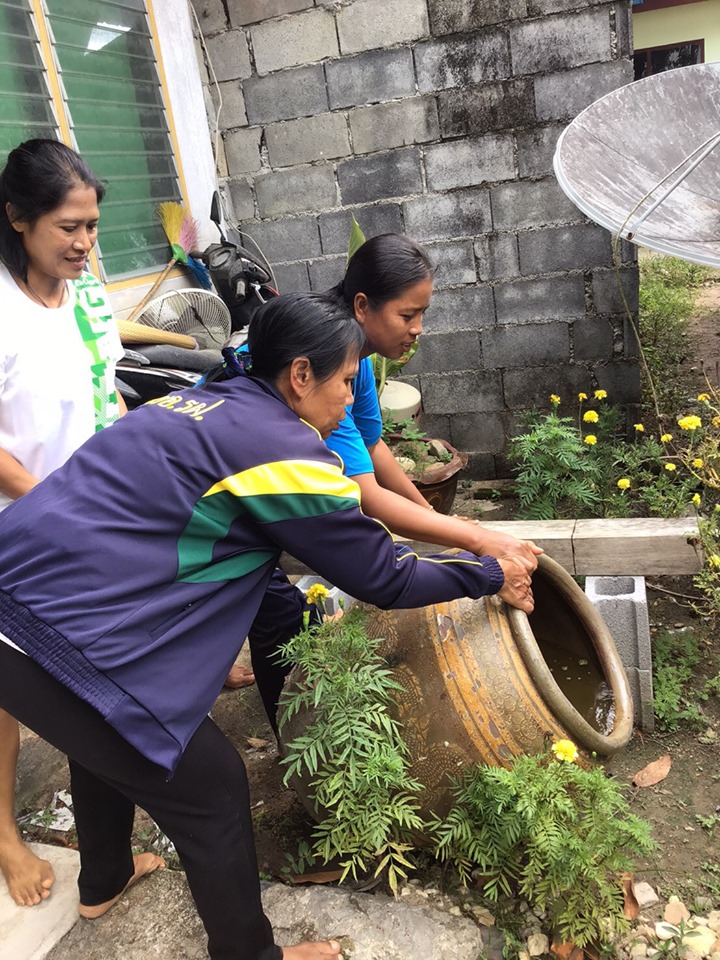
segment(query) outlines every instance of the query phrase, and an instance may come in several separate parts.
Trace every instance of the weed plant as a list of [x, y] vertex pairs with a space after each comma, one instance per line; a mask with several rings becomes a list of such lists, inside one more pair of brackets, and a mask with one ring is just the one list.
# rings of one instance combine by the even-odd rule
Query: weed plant
[[282, 695], [280, 729], [303, 710], [311, 718], [304, 731], [287, 745], [285, 782], [297, 775], [310, 784], [309, 796], [322, 816], [312, 835], [312, 854], [325, 864], [339, 857], [343, 871], [342, 879], [373, 869], [376, 876], [385, 874], [393, 892], [411, 864], [407, 859], [412, 833], [424, 827], [416, 797], [421, 785], [408, 775], [407, 749], [398, 725], [387, 710], [393, 691], [400, 689], [378, 651], [381, 641], [369, 639], [364, 628], [365, 614], [356, 607], [339, 620], [329, 620], [315, 628], [307, 627], [284, 647], [283, 657], [299, 666], [302, 678], [293, 693]]
[[601, 943], [609, 938], [608, 917], [615, 932], [628, 926], [623, 917], [623, 895], [618, 875], [632, 868], [632, 856], [653, 850], [649, 824], [632, 814], [619, 785], [605, 776], [601, 768], [583, 769], [571, 762], [555, 760], [548, 754], [516, 759], [511, 770], [479, 765], [472, 769], [454, 785], [456, 803], [445, 821], [434, 820], [438, 857], [455, 865], [465, 883], [479, 874], [484, 894], [494, 901], [503, 894], [519, 896], [546, 913], [553, 932], [561, 940], [572, 940], [581, 947], [591, 942]]
[[655, 719], [660, 730], [671, 732], [677, 730], [682, 721], [699, 730], [707, 726], [707, 719], [698, 704], [708, 700], [709, 695], [715, 692], [715, 678], [708, 681], [703, 687], [693, 686], [693, 681], [697, 675], [697, 668], [704, 656], [696, 636], [692, 629], [680, 632], [662, 631], [653, 637], [652, 651], [653, 661], [653, 690]]

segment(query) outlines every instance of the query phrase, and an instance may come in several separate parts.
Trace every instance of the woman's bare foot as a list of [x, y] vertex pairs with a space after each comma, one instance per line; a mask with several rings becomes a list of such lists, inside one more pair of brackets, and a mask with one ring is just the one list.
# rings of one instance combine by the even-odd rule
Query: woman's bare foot
[[98, 905], [88, 906], [81, 903], [78, 908], [80, 916], [87, 919], [97, 919], [109, 911], [132, 885], [144, 876], [148, 875], [158, 869], [165, 867], [165, 862], [162, 857], [149, 853], [144, 853], [133, 856], [135, 871], [123, 890], [112, 899]]
[[231, 689], [238, 689], [253, 685], [255, 682], [254, 674], [251, 668], [236, 663], [230, 670], [224, 682], [224, 686]]
[[38, 857], [17, 837], [0, 843], [0, 870], [5, 878], [10, 895], [18, 906], [33, 906], [48, 898], [55, 879], [52, 867], [49, 862]]
[[330, 941], [308, 942], [282, 948], [283, 956], [283, 960], [330, 960], [342, 957], [340, 944], [337, 941], [331, 940]]

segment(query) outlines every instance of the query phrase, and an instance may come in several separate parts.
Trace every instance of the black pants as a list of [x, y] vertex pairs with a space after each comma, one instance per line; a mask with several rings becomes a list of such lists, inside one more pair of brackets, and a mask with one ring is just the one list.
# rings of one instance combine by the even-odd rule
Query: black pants
[[116, 732], [92, 707], [84, 703], [29, 658], [0, 641], [0, 706], [70, 758], [74, 809], [81, 857], [80, 901], [88, 906], [103, 903], [121, 892], [133, 873], [131, 842], [134, 803], [145, 809], [175, 845], [208, 937], [208, 949], [211, 960], [281, 960], [282, 950], [274, 944], [271, 927], [262, 909], [245, 768], [241, 757], [209, 718], [205, 719], [189, 743], [171, 780], [163, 769], [147, 760]]

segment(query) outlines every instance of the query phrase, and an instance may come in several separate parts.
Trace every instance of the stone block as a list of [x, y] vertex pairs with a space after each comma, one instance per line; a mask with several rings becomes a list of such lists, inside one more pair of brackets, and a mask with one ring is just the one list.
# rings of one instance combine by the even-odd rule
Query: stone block
[[324, 292], [339, 283], [343, 278], [346, 267], [346, 256], [338, 256], [319, 259], [309, 264], [309, 270], [311, 289], [318, 292]]
[[227, 18], [225, 6], [222, 0], [191, 0], [192, 5], [198, 18], [203, 37], [208, 38], [227, 29]]
[[514, 143], [511, 135], [499, 134], [461, 140], [430, 146], [425, 151], [425, 162], [428, 190], [441, 191], [496, 182], [509, 179], [515, 176]]
[[612, 324], [606, 319], [595, 317], [588, 317], [574, 321], [573, 326], [573, 341], [574, 349], [573, 354], [576, 360], [609, 360], [613, 357], [614, 331]]
[[474, 370], [480, 366], [480, 333], [476, 330], [458, 332], [442, 333], [430, 333], [422, 336], [420, 346], [412, 361], [412, 373], [417, 374], [450, 373], [465, 370]]
[[293, 261], [320, 256], [321, 252], [319, 234], [316, 217], [304, 216], [284, 219], [248, 222], [243, 224], [242, 231], [254, 239], [272, 263]]
[[490, 192], [486, 189], [470, 189], [445, 194], [424, 196], [404, 203], [403, 210], [406, 233], [419, 240], [428, 240], [481, 235], [492, 231], [492, 221], [490, 203]]
[[357, 108], [348, 113], [354, 153], [363, 154], [439, 139], [439, 129], [437, 105], [434, 97], [416, 97], [398, 101]]
[[502, 381], [498, 371], [477, 370], [458, 373], [449, 373], [438, 375], [421, 375], [420, 380], [424, 411], [430, 414], [444, 414], [455, 415], [459, 413], [492, 412], [504, 409], [504, 403], [502, 393]]
[[355, 598], [334, 586], [328, 581], [314, 574], [301, 577], [295, 586], [305, 594], [314, 584], [320, 584], [324, 586], [329, 590], [329, 594], [325, 599], [325, 614], [332, 615], [336, 613], [342, 608], [347, 610], [356, 602]]
[[248, 120], [250, 124], [263, 124], [315, 115], [327, 111], [328, 102], [322, 65], [319, 64], [281, 71], [264, 77], [253, 77], [243, 82], [243, 88]]
[[599, 9], [584, 10], [547, 18], [516, 23], [510, 26], [510, 40], [513, 68], [516, 75], [533, 74], [568, 69], [588, 63], [611, 60], [612, 54], [609, 12], [607, 6]]
[[494, 479], [501, 476], [505, 476], [510, 475], [498, 473], [497, 463], [498, 457], [488, 453], [473, 451], [466, 451], [468, 454], [468, 463], [465, 472], [467, 476], [473, 479], [484, 480]]
[[550, 125], [545, 127], [537, 127], [531, 130], [519, 131], [516, 136], [518, 163], [518, 170], [520, 178], [542, 177], [553, 172], [553, 159], [557, 141], [564, 128], [564, 125]]
[[543, 16], [555, 13], [562, 13], [576, 10], [582, 6], [587, 7], [599, 5], [607, 2], [607, 0], [571, 0], [527, 0], [528, 4], [528, 13], [532, 16]]
[[297, 165], [323, 159], [331, 159], [347, 156], [351, 153], [346, 120], [341, 113], [325, 113], [316, 116], [277, 123], [266, 127], [265, 134], [270, 165], [274, 168]]
[[585, 593], [604, 621], [614, 641], [630, 682], [636, 723], [646, 732], [652, 732], [654, 728], [652, 685], [652, 658], [648, 611], [644, 577], [623, 576], [613, 577], [588, 576], [585, 583]]
[[227, 186], [230, 199], [231, 210], [228, 215], [230, 220], [239, 221], [243, 221], [253, 218], [255, 211], [255, 205], [254, 196], [251, 185], [247, 179], [241, 178], [228, 181]]
[[627, 58], [632, 57], [634, 51], [633, 36], [633, 21], [631, 4], [619, 3], [611, 9], [611, 27], [614, 55], [619, 58]]
[[422, 192], [422, 178], [420, 154], [418, 148], [412, 147], [364, 157], [360, 157], [341, 162], [337, 169], [338, 180], [343, 204], [359, 204], [387, 198], [406, 196]]
[[437, 291], [434, 295], [425, 316], [424, 328], [427, 333], [432, 333], [476, 330], [495, 323], [494, 301], [492, 288], [485, 286], [451, 288]]
[[632, 81], [633, 77], [632, 63], [628, 60], [616, 60], [605, 63], [595, 63], [558, 73], [537, 77], [534, 82], [535, 90], [535, 106], [538, 120], [571, 119], [596, 100], [615, 89]]
[[575, 397], [580, 390], [588, 391], [589, 373], [585, 366], [564, 364], [560, 365], [537, 365], [505, 370], [503, 374], [504, 395], [507, 407], [512, 410], [525, 410], [540, 407], [547, 409], [550, 394], [554, 393], [564, 397]]
[[224, 130], [244, 126], [248, 123], [241, 83], [238, 79], [219, 83], [222, 99], [222, 110], [220, 116], [220, 121]]
[[483, 134], [513, 128], [526, 127], [535, 123], [535, 113], [533, 84], [530, 79], [525, 78], [498, 83], [492, 83], [441, 92], [437, 98], [441, 132], [444, 138]]
[[295, 168], [259, 175], [255, 178], [255, 187], [259, 214], [262, 218], [267, 219], [308, 210], [327, 210], [337, 204], [337, 189], [332, 165], [319, 165]]
[[508, 415], [498, 411], [489, 416], [483, 413], [477, 413], [459, 414], [451, 418], [451, 442], [457, 449], [465, 451], [481, 451], [485, 453], [498, 453], [503, 451], [510, 433], [508, 421]]
[[292, 16], [260, 22], [250, 28], [257, 73], [261, 75], [285, 68], [308, 64], [338, 55], [339, 51], [333, 11], [322, 9], [313, 9]]
[[527, 15], [527, 7], [526, 0], [428, 0], [428, 7], [433, 36], [451, 33], [461, 33], [473, 31], [485, 26], [520, 19]]
[[520, 275], [519, 253], [516, 233], [504, 233], [502, 234], [491, 234], [478, 238], [473, 245], [476, 259], [478, 278], [482, 281], [513, 278]]
[[593, 371], [599, 388], [606, 390], [608, 394], [609, 402], [621, 404], [639, 404], [641, 397], [641, 389], [640, 368], [638, 364], [631, 361], [621, 361], [594, 366]]
[[464, 87], [471, 84], [492, 82], [510, 77], [512, 72], [510, 61], [508, 39], [505, 30], [489, 29], [473, 35], [455, 37], [451, 40], [436, 40], [416, 45], [414, 51], [418, 88], [423, 94], [447, 88]]
[[245, 128], [227, 132], [223, 137], [228, 168], [228, 172], [231, 177], [247, 173], [255, 172], [261, 168], [260, 141], [262, 132], [260, 128]]
[[393, 4], [385, 0], [355, 0], [351, 5], [340, 7], [337, 13], [337, 26], [342, 54], [350, 54], [416, 40], [429, 35], [429, 25], [425, 0], [394, 0]]
[[231, 21], [233, 27], [254, 23], [313, 7], [313, 0], [232, 0], [227, 4]]
[[599, 314], [625, 314], [629, 308], [631, 313], [635, 313], [638, 309], [639, 285], [637, 266], [623, 267], [617, 273], [614, 268], [594, 270], [592, 280], [592, 292], [595, 308]]
[[427, 415], [421, 412], [419, 419], [420, 428], [430, 437], [449, 439], [451, 430], [450, 426], [452, 418], [447, 416], [433, 415]]
[[251, 75], [252, 71], [247, 40], [242, 30], [232, 30], [207, 39], [206, 44], [218, 82], [247, 78]]
[[298, 292], [310, 292], [311, 288], [308, 270], [308, 264], [304, 261], [289, 263], [278, 263], [273, 265], [274, 274], [278, 287], [279, 293]]
[[412, 54], [409, 48], [389, 50], [378, 50], [360, 54], [355, 57], [329, 61], [325, 66], [328, 96], [331, 109], [343, 108], [368, 103], [387, 101], [412, 96], [416, 93]]
[[526, 323], [531, 321], [585, 316], [585, 298], [583, 277], [579, 275], [557, 277], [526, 280], [517, 280], [513, 282], [499, 283], [494, 287], [497, 319], [499, 323]]
[[571, 270], [583, 269], [612, 264], [611, 234], [603, 228], [592, 224], [581, 224], [559, 228], [550, 228], [520, 233], [518, 237], [521, 272], [525, 276]]
[[488, 368], [503, 368], [570, 359], [570, 341], [568, 324], [563, 322], [550, 322], [541, 324], [530, 323], [521, 325], [507, 324], [488, 327], [482, 331], [482, 348], [484, 364]]
[[627, 317], [623, 317], [622, 333], [623, 345], [623, 354], [625, 358], [629, 358], [636, 359], [639, 355], [639, 345], [636, 328]]
[[435, 277], [435, 287], [439, 288], [463, 284], [474, 284], [477, 280], [474, 252], [472, 241], [467, 240], [425, 245], [427, 250], [436, 266]]
[[580, 211], [566, 196], [553, 177], [535, 181], [508, 183], [496, 186], [491, 189], [493, 224], [497, 231], [529, 229], [552, 224], [579, 221], [582, 217]]
[[348, 248], [353, 214], [367, 239], [382, 233], [394, 232], [399, 233], [403, 232], [401, 211], [399, 204], [374, 204], [320, 215], [319, 219], [320, 235], [323, 254], [346, 253]]

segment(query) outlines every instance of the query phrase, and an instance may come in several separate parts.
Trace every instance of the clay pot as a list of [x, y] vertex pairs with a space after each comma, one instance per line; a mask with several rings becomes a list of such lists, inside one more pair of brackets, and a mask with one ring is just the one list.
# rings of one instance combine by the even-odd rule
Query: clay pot
[[[467, 454], [460, 452], [449, 443], [441, 438], [435, 441], [439, 443], [452, 455], [452, 460], [445, 462], [439, 461], [425, 470], [421, 479], [411, 478], [413, 483], [430, 505], [439, 513], [449, 514], [456, 494], [460, 471], [467, 465], [468, 459]], [[392, 451], [393, 441], [401, 440], [400, 434], [390, 434], [386, 437]], [[430, 438], [426, 438], [424, 442], [429, 442]]]
[[[515, 756], [543, 752], [556, 739], [571, 739], [587, 755], [609, 756], [627, 744], [632, 732], [633, 709], [627, 678], [612, 637], [596, 610], [563, 567], [543, 556], [533, 582], [537, 610], [529, 617], [492, 596], [475, 601], [466, 598], [419, 609], [384, 611], [369, 607], [368, 635], [386, 638], [382, 651], [403, 689], [394, 696], [394, 715], [401, 721], [411, 757], [410, 774], [424, 785], [422, 810], [444, 816], [451, 806], [450, 778], [457, 776], [465, 765], [481, 762], [507, 767]], [[563, 693], [541, 651], [546, 641], [566, 647], [578, 662], [594, 661], [615, 702], [611, 732], [601, 734]], [[282, 732], [286, 743], [299, 734], [309, 718], [299, 715]], [[307, 783], [294, 785], [307, 801]]]

